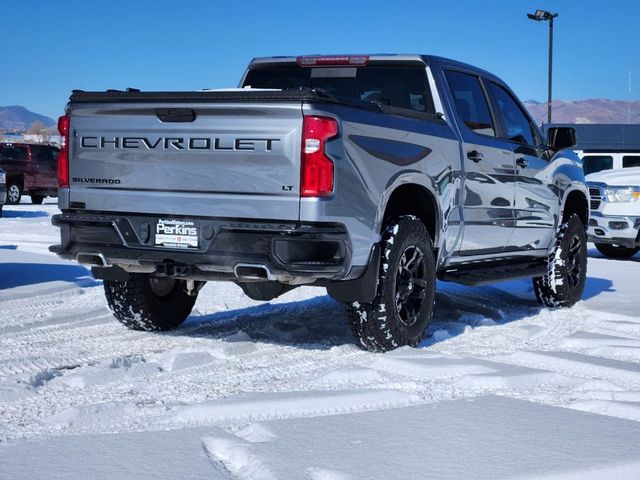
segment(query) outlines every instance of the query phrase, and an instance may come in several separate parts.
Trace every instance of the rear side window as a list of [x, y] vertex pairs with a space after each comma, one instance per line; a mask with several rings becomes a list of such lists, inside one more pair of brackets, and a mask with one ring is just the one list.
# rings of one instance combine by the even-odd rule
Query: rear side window
[[278, 66], [249, 70], [243, 85], [255, 88], [281, 89], [320, 88], [337, 97], [354, 99], [366, 102], [377, 102], [394, 107], [429, 113], [436, 113], [427, 80], [425, 68], [419, 67], [321, 67], [317, 68], [301, 67], [286, 67]]
[[26, 147], [16, 146], [11, 145], [7, 145], [2, 148], [1, 155], [2, 159], [6, 159], [20, 161], [26, 161], [28, 158], [28, 151]]
[[606, 155], [590, 155], [582, 157], [583, 164], [584, 174], [587, 175], [601, 171], [605, 170], [609, 170], [613, 168], [613, 157]]
[[495, 103], [497, 110], [496, 115], [502, 123], [503, 131], [501, 136], [508, 140], [528, 145], [535, 146], [540, 143], [530, 122], [527, 116], [508, 91], [501, 86], [493, 82], [487, 82], [489, 93]]
[[35, 159], [38, 163], [53, 163], [53, 157], [51, 153], [51, 149], [47, 147], [43, 146], [32, 146], [32, 154], [34, 155]]
[[425, 68], [397, 68], [371, 67], [359, 69], [357, 80], [357, 97], [364, 101], [374, 101], [400, 108], [404, 108], [422, 112], [435, 113], [430, 93], [427, 85]]
[[476, 133], [491, 136], [495, 136], [495, 129], [491, 117], [487, 101], [478, 77], [477, 76], [455, 71], [447, 71], [446, 75], [455, 103], [455, 107], [458, 115], [467, 126]]
[[270, 89], [293, 89], [306, 88], [310, 86], [310, 73], [311, 69], [304, 69], [300, 67], [279, 67], [277, 68], [265, 68], [249, 70], [245, 79], [243, 86], [249, 86], [253, 88]]
[[640, 156], [630, 156], [627, 155], [623, 156], [623, 168], [640, 167]]

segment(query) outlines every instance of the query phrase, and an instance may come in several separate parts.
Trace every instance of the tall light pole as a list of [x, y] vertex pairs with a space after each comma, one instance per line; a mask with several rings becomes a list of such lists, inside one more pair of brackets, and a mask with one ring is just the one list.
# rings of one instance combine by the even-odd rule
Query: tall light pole
[[551, 12], [537, 9], [534, 14], [527, 14], [529, 19], [537, 21], [549, 21], [549, 43], [548, 66], [548, 100], [547, 104], [548, 108], [548, 123], [551, 123], [552, 93], [552, 74], [553, 52], [553, 26], [554, 20], [558, 15], [558, 13], [551, 13]]

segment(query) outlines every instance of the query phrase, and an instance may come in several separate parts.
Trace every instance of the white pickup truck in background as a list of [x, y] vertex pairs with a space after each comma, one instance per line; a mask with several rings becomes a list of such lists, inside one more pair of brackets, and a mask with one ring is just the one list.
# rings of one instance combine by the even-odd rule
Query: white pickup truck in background
[[589, 188], [591, 209], [588, 231], [588, 238], [603, 255], [613, 258], [630, 258], [640, 251], [640, 125], [622, 124], [583, 124], [585, 125], [570, 125], [575, 129], [578, 143], [574, 149], [582, 160], [586, 180]]
[[[597, 249], [607, 257], [618, 258], [630, 258], [640, 251], [640, 167], [603, 170], [586, 176], [591, 200], [591, 211], [588, 229], [588, 239], [594, 243]], [[640, 159], [640, 153], [636, 158]]]

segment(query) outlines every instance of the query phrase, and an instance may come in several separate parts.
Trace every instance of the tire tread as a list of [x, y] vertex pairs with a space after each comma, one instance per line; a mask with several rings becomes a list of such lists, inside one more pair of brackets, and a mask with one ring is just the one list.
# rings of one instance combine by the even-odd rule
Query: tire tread
[[[542, 276], [533, 278], [533, 285], [537, 300], [544, 306], [554, 308], [565, 308], [573, 306], [581, 297], [583, 292], [586, 275], [587, 264], [586, 255], [586, 235], [582, 222], [578, 216], [573, 214], [560, 227], [556, 236], [555, 247], [547, 259], [547, 273]], [[562, 264], [560, 256], [564, 246], [563, 242], [568, 233], [574, 230], [578, 230], [582, 236], [584, 263], [584, 270], [579, 291], [570, 291], [564, 287], [564, 282], [559, 286], [558, 281], [562, 276]]]
[[[347, 319], [358, 345], [365, 350], [374, 351], [388, 351], [404, 345], [417, 346], [422, 340], [426, 333], [426, 327], [430, 323], [433, 307], [433, 301], [427, 319], [427, 325], [418, 333], [409, 337], [402, 332], [400, 324], [389, 317], [394, 312], [388, 312], [384, 300], [389, 294], [393, 286], [386, 280], [389, 274], [389, 266], [388, 262], [393, 252], [394, 245], [398, 243], [400, 236], [408, 236], [415, 233], [426, 240], [427, 250], [433, 254], [433, 247], [432, 242], [424, 224], [416, 216], [402, 216], [388, 225], [383, 234], [380, 268], [375, 298], [371, 303], [351, 302], [346, 304]], [[435, 270], [433, 280], [435, 283]]]
[[149, 276], [142, 274], [132, 274], [131, 279], [124, 281], [104, 281], [105, 296], [109, 307], [117, 320], [129, 329], [143, 331], [164, 331], [173, 329], [182, 324], [191, 311], [197, 296], [190, 296], [178, 288], [174, 288], [170, 305], [165, 308], [160, 308], [152, 302], [150, 289], [146, 284], [149, 280]]

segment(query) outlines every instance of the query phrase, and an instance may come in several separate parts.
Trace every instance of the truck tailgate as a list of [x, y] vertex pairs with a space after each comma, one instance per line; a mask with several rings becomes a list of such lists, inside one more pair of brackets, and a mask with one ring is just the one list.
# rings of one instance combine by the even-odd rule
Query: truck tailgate
[[70, 105], [71, 127], [69, 172], [70, 176], [69, 202], [87, 210], [195, 216], [295, 220], [299, 218], [300, 157], [302, 117], [301, 102], [289, 102], [153, 103], [82, 103]]

